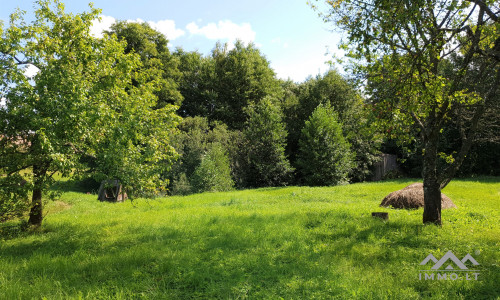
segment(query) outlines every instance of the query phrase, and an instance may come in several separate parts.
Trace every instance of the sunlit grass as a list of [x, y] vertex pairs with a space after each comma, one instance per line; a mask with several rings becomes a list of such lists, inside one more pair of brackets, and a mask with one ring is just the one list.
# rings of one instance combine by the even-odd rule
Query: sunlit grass
[[[96, 196], [78, 192], [65, 192], [58, 202], [50, 202], [42, 230], [31, 234], [14, 232], [0, 241], [0, 299], [25, 299], [46, 297], [50, 299], [85, 298], [169, 298], [173, 299], [204, 298], [241, 299], [247, 298], [322, 299], [418, 299], [423, 298], [446, 299], [494, 299], [500, 294], [499, 281], [500, 214], [498, 207], [500, 196], [500, 180], [496, 178], [482, 178], [478, 180], [455, 180], [444, 191], [459, 208], [443, 211], [443, 228], [421, 225], [422, 210], [405, 211], [377, 207], [384, 196], [414, 181], [404, 180], [323, 188], [298, 187], [258, 189], [221, 193], [209, 193], [180, 197], [119, 203], [100, 203]], [[419, 263], [430, 253], [440, 257], [450, 249], [460, 258], [470, 252], [480, 264], [481, 273], [478, 281], [422, 281], [418, 279]], [[389, 222], [370, 217], [372, 211], [389, 211]]]

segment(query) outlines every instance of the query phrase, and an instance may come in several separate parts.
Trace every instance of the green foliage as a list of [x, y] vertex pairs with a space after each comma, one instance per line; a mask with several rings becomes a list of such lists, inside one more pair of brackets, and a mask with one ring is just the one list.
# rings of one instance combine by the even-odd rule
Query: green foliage
[[[442, 228], [421, 225], [421, 210], [398, 210], [379, 207], [382, 197], [415, 181], [409, 179], [331, 187], [293, 187], [199, 194], [183, 197], [171, 197], [149, 201], [117, 203], [96, 202], [95, 195], [67, 192], [58, 201], [49, 203], [43, 231], [20, 233], [23, 225], [12, 222], [0, 224], [0, 299], [193, 299], [398, 299], [495, 299], [500, 292], [498, 238], [500, 230], [497, 192], [500, 188], [500, 178], [479, 178], [453, 181], [444, 191], [459, 208], [442, 211], [446, 221]], [[480, 263], [478, 280], [419, 280], [420, 263], [429, 253], [440, 259], [449, 249], [460, 258], [469, 253]], [[373, 211], [389, 212], [389, 221], [385, 222], [370, 216]]]
[[[119, 21], [111, 26], [110, 30], [106, 33], [109, 35], [116, 35], [118, 39], [126, 41], [125, 53], [135, 53], [139, 55], [142, 63], [141, 70], [143, 74], [147, 74], [147, 81], [154, 81], [157, 86], [155, 94], [158, 98], [158, 107], [162, 107], [168, 104], [172, 104], [180, 106], [183, 98], [179, 90], [178, 84], [181, 74], [178, 69], [179, 61], [175, 56], [171, 55], [167, 46], [168, 41], [163, 34], [151, 28], [149, 24], [145, 22], [141, 23], [123, 21]], [[139, 83], [135, 82], [136, 86]]]
[[203, 57], [197, 52], [187, 53], [178, 48], [175, 54], [181, 61], [180, 69], [183, 74], [180, 86], [184, 99], [180, 112], [182, 116], [201, 116], [206, 117], [211, 121], [218, 120], [227, 125], [230, 130], [241, 130], [245, 127], [244, 108], [251, 103], [257, 103], [268, 95], [279, 96], [281, 92], [279, 82], [275, 77], [274, 71], [270, 68], [269, 63], [256, 47], [252, 44], [245, 46], [241, 41], [237, 41], [233, 50], [227, 50], [227, 45], [217, 44], [209, 57]]
[[349, 173], [354, 165], [354, 156], [350, 149], [350, 145], [345, 139], [342, 132], [342, 126], [337, 120], [337, 114], [329, 104], [324, 105], [320, 104], [305, 123], [299, 143], [299, 151], [297, 163], [300, 172], [304, 181], [307, 185], [318, 186], [325, 186], [341, 184], [347, 182]]
[[15, 174], [7, 176], [2, 176], [0, 173], [0, 222], [11, 217], [19, 217], [23, 215], [27, 210], [29, 206], [29, 202], [28, 193], [30, 187], [20, 174]]
[[192, 193], [193, 189], [190, 182], [185, 173], [182, 173], [172, 180], [170, 191], [172, 195], [187, 195]]
[[381, 140], [380, 134], [376, 130], [368, 116], [369, 112], [366, 107], [361, 96], [352, 83], [343, 77], [337, 71], [331, 70], [324, 75], [309, 79], [303, 83], [286, 89], [289, 95], [285, 98], [284, 108], [286, 125], [289, 132], [287, 143], [287, 149], [294, 164], [298, 153], [299, 141], [303, 126], [318, 105], [330, 103], [338, 115], [338, 119], [343, 125], [343, 133], [347, 140], [352, 146], [352, 150], [355, 154], [355, 165], [352, 170], [350, 176], [354, 181], [363, 181], [370, 177], [372, 164], [376, 161]]
[[186, 117], [179, 126], [179, 133], [174, 139], [173, 143], [176, 150], [180, 155], [179, 159], [174, 165], [172, 171], [168, 173], [172, 181], [172, 194], [176, 194], [176, 186], [180, 184], [182, 186], [186, 185], [183, 181], [184, 175], [189, 182], [197, 169], [208, 151], [216, 144], [222, 147], [228, 156], [231, 173], [234, 178], [235, 174], [239, 151], [238, 146], [240, 138], [238, 132], [228, 130], [226, 125], [219, 122], [213, 122], [211, 125], [206, 118], [200, 117]]
[[[431, 2], [415, 1], [406, 4], [389, 1], [368, 2], [356, 1], [337, 1], [328, 3], [328, 11], [321, 14], [325, 22], [332, 22], [348, 34], [341, 46], [347, 51], [347, 56], [350, 60], [350, 67], [360, 80], [368, 80], [367, 92], [371, 97], [375, 120], [390, 136], [404, 143], [410, 143], [415, 139], [413, 127], [417, 127], [427, 153], [433, 152], [436, 160], [439, 152], [434, 150], [441, 137], [440, 133], [449, 118], [453, 116], [462, 126], [464, 141], [446, 155], [453, 154], [452, 166], [438, 176], [440, 181], [447, 182], [460, 165], [471, 144], [468, 140], [472, 139], [477, 128], [474, 124], [483, 114], [483, 107], [494, 105], [498, 100], [495, 96], [500, 76], [498, 65], [499, 50], [493, 45], [500, 42], [498, 32], [498, 14], [491, 11], [492, 1], [479, 6], [467, 1], [435, 1]], [[469, 122], [476, 113], [475, 121]], [[472, 86], [470, 80], [475, 77]], [[459, 115], [453, 112], [460, 111]]]
[[207, 191], [211, 192], [222, 191], [228, 191], [232, 189], [234, 185], [234, 183], [231, 177], [231, 171], [228, 157], [223, 148], [219, 143], [213, 143], [208, 151], [203, 157], [199, 165], [195, 170], [192, 176], [191, 181], [194, 191], [199, 193]]
[[230, 128], [239, 129], [243, 129], [245, 124], [242, 118], [244, 108], [251, 103], [257, 103], [267, 96], [278, 96], [280, 92], [279, 82], [276, 80], [274, 71], [270, 68], [269, 63], [256, 47], [252, 43], [245, 47], [242, 42], [236, 41], [234, 49], [227, 51], [226, 46], [217, 45], [213, 51], [212, 56], [215, 62], [215, 87], [218, 94], [218, 102], [215, 108], [215, 118], [227, 124]]
[[[33, 192], [30, 224], [40, 225], [42, 218], [42, 194], [53, 184], [52, 175], [57, 172], [63, 176], [77, 176], [88, 169], [86, 162], [91, 161], [97, 165], [97, 176], [120, 179], [130, 195], [136, 192], [153, 192], [166, 183], [159, 175], [161, 170], [168, 169], [175, 157], [175, 152], [169, 144], [170, 134], [180, 119], [175, 114], [176, 107], [168, 105], [156, 110], [157, 99], [153, 93], [155, 86], [140, 69], [141, 63], [139, 55], [124, 52], [125, 43], [118, 41], [113, 35], [98, 39], [89, 36], [90, 27], [101, 11], [91, 8], [91, 12], [74, 15], [65, 13], [63, 4], [57, 1], [37, 1], [36, 20], [30, 23], [25, 22], [19, 12], [12, 14], [10, 25], [3, 33], [0, 43], [0, 98], [6, 97], [6, 106], [0, 108], [0, 174], [19, 175], [26, 179]], [[27, 66], [34, 66], [39, 70], [33, 78], [27, 78], [23, 72]]]
[[285, 185], [290, 181], [293, 170], [285, 154], [285, 145], [287, 133], [282, 118], [282, 114], [281, 110], [273, 98], [268, 97], [257, 103], [249, 105], [246, 111], [248, 119], [244, 133], [246, 146], [244, 150], [246, 154], [246, 181], [248, 186], [276, 186]]
[[213, 80], [216, 79], [214, 74], [215, 70], [214, 60], [210, 57], [203, 57], [203, 55], [197, 52], [186, 52], [179, 48], [173, 54], [179, 61], [179, 71], [182, 73], [179, 84], [179, 89], [184, 99], [178, 113], [184, 117], [194, 117], [196, 116], [205, 117], [211, 120], [214, 120], [214, 108], [217, 102], [217, 93], [215, 89]]

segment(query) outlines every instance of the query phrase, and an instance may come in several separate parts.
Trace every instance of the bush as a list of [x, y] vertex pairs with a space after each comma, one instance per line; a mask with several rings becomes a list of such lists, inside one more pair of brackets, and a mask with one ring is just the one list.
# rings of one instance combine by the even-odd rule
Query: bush
[[187, 195], [191, 193], [192, 191], [192, 187], [185, 173], [181, 173], [173, 182], [171, 187], [170, 192], [173, 195]]
[[[240, 147], [241, 136], [241, 132], [229, 130], [225, 124], [215, 121], [210, 123], [206, 118], [197, 116], [195, 117], [185, 117], [179, 127], [179, 132], [173, 139], [173, 145], [179, 155], [179, 158], [168, 173], [164, 174], [170, 181], [169, 189], [171, 194], [175, 194], [181, 189], [183, 194], [187, 193], [188, 187], [188, 179], [191, 179], [196, 169], [200, 164], [204, 156], [215, 143], [219, 144], [225, 151], [229, 159], [231, 169], [233, 178], [238, 179], [238, 174], [242, 173], [237, 170], [237, 158]], [[183, 178], [187, 180], [179, 183], [176, 181], [183, 180]]]
[[192, 175], [191, 182], [194, 192], [203, 192], [208, 191], [212, 192], [221, 191], [227, 191], [233, 189], [234, 183], [231, 177], [231, 171], [228, 157], [223, 148], [220, 144], [214, 143], [202, 159], [200, 164], [196, 169]]
[[350, 145], [346, 140], [342, 134], [342, 126], [338, 123], [336, 114], [332, 107], [328, 104], [324, 105], [320, 104], [305, 123], [299, 143], [299, 151], [297, 163], [305, 184], [314, 186], [325, 185], [335, 185], [347, 182], [349, 173], [354, 165], [354, 156], [350, 149]]

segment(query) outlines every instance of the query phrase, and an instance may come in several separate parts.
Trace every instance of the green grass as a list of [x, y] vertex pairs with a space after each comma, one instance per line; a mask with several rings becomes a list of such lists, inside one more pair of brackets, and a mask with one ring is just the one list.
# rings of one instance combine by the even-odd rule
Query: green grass
[[[496, 299], [500, 299], [500, 211], [500, 178], [482, 178], [467, 180], [454, 180], [444, 191], [459, 208], [443, 211], [443, 227], [421, 225], [422, 210], [411, 211], [387, 209], [378, 207], [384, 195], [410, 184], [412, 179], [321, 188], [299, 187], [271, 188], [220, 193], [210, 193], [154, 200], [119, 203], [101, 203], [96, 200], [96, 195], [66, 191], [58, 202], [50, 202], [42, 230], [29, 233], [17, 232], [13, 223], [0, 224], [4, 237], [0, 239], [0, 299], [71, 299], [78, 298], [101, 299], [213, 299], [281, 299]], [[479, 280], [419, 280], [420, 262], [430, 253], [439, 258], [451, 249], [460, 259], [469, 252], [480, 264]], [[373, 211], [388, 211], [390, 219], [386, 222], [370, 217]]]

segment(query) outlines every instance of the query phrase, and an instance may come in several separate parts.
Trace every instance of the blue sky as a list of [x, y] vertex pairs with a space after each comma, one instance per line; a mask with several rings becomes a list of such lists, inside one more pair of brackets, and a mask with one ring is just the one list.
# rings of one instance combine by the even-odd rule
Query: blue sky
[[[272, 67], [280, 78], [301, 82], [309, 76], [327, 71], [329, 66], [324, 62], [331, 59], [331, 53], [338, 52], [337, 47], [340, 38], [338, 34], [331, 31], [331, 25], [323, 23], [316, 13], [307, 5], [306, 0], [271, 0], [233, 1], [225, 0], [203, 1], [186, 0], [182, 1], [160, 0], [93, 0], [94, 6], [102, 9], [102, 22], [94, 26], [95, 35], [116, 20], [145, 21], [168, 37], [170, 48], [181, 47], [187, 51], [197, 50], [205, 55], [210, 53], [217, 41], [232, 43], [237, 37], [246, 43], [252, 42], [257, 46], [270, 62]], [[17, 6], [29, 12], [33, 10], [33, 0], [0, 0], [0, 19], [7, 21], [9, 15]], [[88, 1], [78, 0], [65, 0], [66, 10], [72, 12], [80, 12], [88, 9]]]

